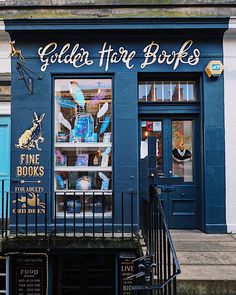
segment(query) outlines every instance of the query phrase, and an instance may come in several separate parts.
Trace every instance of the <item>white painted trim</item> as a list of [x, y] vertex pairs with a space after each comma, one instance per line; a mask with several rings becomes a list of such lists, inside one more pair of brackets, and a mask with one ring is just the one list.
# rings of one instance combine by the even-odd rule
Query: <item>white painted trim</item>
[[224, 35], [223, 41], [224, 53], [224, 104], [225, 126], [225, 169], [226, 201], [226, 217], [227, 231], [236, 233], [236, 183], [235, 179], [236, 163], [236, 155], [235, 151], [236, 147], [236, 122], [235, 118], [236, 110], [236, 19], [235, 17], [229, 20], [229, 28]]
[[227, 227], [227, 232], [230, 233], [236, 233], [236, 224], [228, 224]]
[[9, 279], [10, 273], [10, 269], [9, 271], [10, 267], [9, 266], [10, 258], [8, 255], [6, 258], [6, 295], [10, 295], [10, 289], [9, 291], [10, 281], [10, 277]]
[[9, 33], [5, 31], [5, 26], [4, 21], [0, 19], [0, 45], [1, 43], [0, 50], [0, 62], [1, 66], [0, 69], [0, 73], [10, 72], [11, 70], [11, 65], [10, 50], [10, 46], [9, 42], [11, 39]]
[[0, 20], [0, 31], [5, 31], [5, 25], [3, 20]]
[[11, 103], [9, 102], [3, 102], [1, 103], [0, 104], [0, 115], [10, 115], [11, 113]]
[[10, 37], [9, 33], [5, 31], [5, 25], [3, 20], [0, 20], [0, 40], [3, 41], [10, 41]]

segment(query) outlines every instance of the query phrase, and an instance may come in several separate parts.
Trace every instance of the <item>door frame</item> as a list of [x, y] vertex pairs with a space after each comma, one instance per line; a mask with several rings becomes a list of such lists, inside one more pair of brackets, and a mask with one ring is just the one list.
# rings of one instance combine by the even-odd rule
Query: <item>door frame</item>
[[[141, 127], [141, 121], [153, 121], [158, 120], [162, 121], [162, 129], [163, 135], [166, 130], [167, 125], [164, 121], [168, 122], [168, 135], [172, 140], [172, 135], [171, 122], [174, 120], [193, 120], [193, 146], [192, 146], [195, 157], [193, 157], [193, 177], [194, 181], [189, 183], [189, 185], [194, 184], [196, 187], [196, 219], [197, 229], [202, 229], [203, 227], [204, 214], [202, 205], [204, 197], [203, 193], [202, 170], [202, 165], [203, 161], [202, 154], [202, 148], [203, 144], [201, 130], [201, 125], [200, 107], [191, 112], [186, 113], [177, 111], [175, 113], [173, 107], [171, 112], [169, 108], [167, 112], [160, 112], [160, 109], [157, 113], [152, 110], [152, 112], [139, 112], [139, 145], [141, 141], [142, 132]], [[171, 168], [171, 163], [165, 164], [164, 162], [166, 158], [165, 153], [165, 144], [168, 142], [163, 138], [163, 152], [162, 156], [163, 160], [163, 171], [165, 176], [170, 165]], [[170, 214], [170, 207], [168, 203], [168, 214]], [[141, 107], [145, 110], [145, 104]], [[202, 163], [198, 166], [197, 163]], [[198, 144], [200, 140], [199, 149]], [[167, 160], [170, 161], [170, 159]], [[141, 185], [141, 183], [138, 184]], [[188, 183], [185, 184], [188, 185]]]

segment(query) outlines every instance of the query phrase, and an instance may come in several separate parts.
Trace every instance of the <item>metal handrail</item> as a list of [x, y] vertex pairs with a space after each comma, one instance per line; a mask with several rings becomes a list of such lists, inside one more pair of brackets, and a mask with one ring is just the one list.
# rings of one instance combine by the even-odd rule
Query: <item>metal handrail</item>
[[169, 229], [167, 224], [166, 219], [163, 208], [161, 203], [160, 196], [158, 190], [156, 186], [153, 186], [153, 188], [155, 191], [155, 197], [158, 202], [159, 209], [162, 216], [164, 227], [165, 225], [165, 229], [168, 239], [168, 241], [170, 245], [173, 257], [175, 262], [176, 274], [177, 275], [181, 273], [180, 266], [176, 253], [174, 246]]
[[137, 282], [135, 289], [138, 290], [146, 290], [151, 291], [147, 294], [161, 294], [176, 295], [177, 292], [176, 287], [176, 277], [181, 271], [174, 246], [161, 203], [159, 189], [154, 185], [150, 187], [150, 196], [149, 200], [142, 199], [142, 234], [144, 238], [146, 249], [147, 247], [146, 255], [152, 258], [152, 269], [150, 269], [151, 278], [148, 283]]

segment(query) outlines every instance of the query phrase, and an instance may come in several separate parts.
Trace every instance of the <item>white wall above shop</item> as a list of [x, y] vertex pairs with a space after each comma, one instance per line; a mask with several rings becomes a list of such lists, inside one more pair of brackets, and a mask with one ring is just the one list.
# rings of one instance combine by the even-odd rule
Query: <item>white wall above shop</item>
[[236, 17], [230, 19], [229, 28], [226, 32], [224, 36], [224, 83], [225, 115], [225, 149], [226, 181], [226, 216], [227, 228], [228, 232], [236, 232], [236, 151], [235, 153], [236, 145], [236, 121], [235, 117], [236, 113]]
[[0, 21], [0, 74], [3, 73], [9, 73], [11, 72], [11, 68], [10, 49], [10, 44], [9, 46], [10, 37], [8, 33], [6, 32], [5, 31], [5, 26], [3, 21]]

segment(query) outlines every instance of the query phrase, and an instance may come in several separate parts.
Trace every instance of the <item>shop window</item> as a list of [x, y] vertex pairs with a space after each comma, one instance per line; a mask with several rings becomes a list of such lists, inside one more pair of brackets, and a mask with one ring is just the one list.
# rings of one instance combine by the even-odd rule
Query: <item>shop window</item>
[[4, 81], [0, 80], [0, 102], [10, 102], [11, 98], [11, 88], [10, 81]]
[[[57, 212], [62, 212], [65, 202], [62, 192], [66, 192], [67, 202], [67, 213], [70, 213], [68, 194], [75, 193], [83, 198], [86, 194], [86, 202], [81, 202], [78, 199], [78, 207], [76, 212], [79, 213], [84, 209], [88, 215], [91, 211], [94, 203], [94, 195], [99, 201], [99, 196], [105, 197], [105, 210], [111, 210], [112, 170], [112, 83], [111, 79], [84, 79], [55, 79], [55, 150], [54, 163], [55, 167], [54, 188], [58, 195], [57, 200]], [[80, 208], [84, 204], [85, 208]]]
[[196, 101], [196, 86], [194, 81], [143, 81], [139, 83], [139, 101], [142, 102], [192, 102]]
[[74, 253], [69, 254], [65, 253], [59, 256], [55, 262], [54, 280], [56, 280], [57, 290], [54, 292], [59, 295], [75, 295], [79, 294], [96, 295], [108, 295], [115, 294], [115, 259], [114, 255], [105, 255], [101, 253], [80, 254]]

